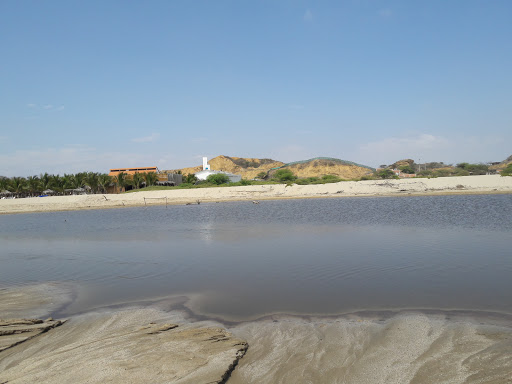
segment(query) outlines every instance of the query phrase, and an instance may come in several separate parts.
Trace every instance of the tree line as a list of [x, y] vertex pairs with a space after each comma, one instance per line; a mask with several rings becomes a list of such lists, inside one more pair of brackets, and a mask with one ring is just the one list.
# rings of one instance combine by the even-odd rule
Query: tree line
[[[136, 173], [132, 175], [122, 172], [115, 176], [92, 172], [81, 172], [74, 174], [56, 175], [45, 173], [38, 176], [20, 177], [0, 177], [0, 196], [7, 196], [5, 195], [21, 197], [37, 196], [45, 194], [63, 195], [77, 193], [108, 193], [108, 189], [113, 187], [112, 192], [121, 192], [129, 187], [133, 189], [138, 189], [155, 185], [158, 180], [158, 176], [155, 172], [141, 173]], [[290, 169], [279, 169], [270, 177], [265, 171], [257, 175], [259, 181], [243, 180], [236, 183], [230, 183], [229, 177], [224, 174], [217, 174], [209, 175], [206, 181], [199, 182], [194, 174], [183, 175], [183, 183], [180, 187], [193, 187], [198, 184], [213, 185], [229, 184], [234, 185], [246, 185], [266, 183], [309, 184], [320, 184], [340, 182], [344, 180], [334, 175], [325, 175], [320, 178], [318, 177], [298, 178]], [[488, 165], [461, 163], [454, 167], [449, 167], [431, 170], [427, 169], [418, 173], [416, 177], [430, 177], [463, 176], [473, 174], [485, 174], [489, 170]], [[389, 169], [383, 169], [371, 175], [361, 177], [356, 180], [368, 180], [382, 178], [399, 178]], [[501, 176], [512, 176], [512, 162], [501, 172]]]
[[0, 177], [0, 193], [5, 194], [6, 191], [20, 197], [41, 195], [45, 192], [60, 195], [71, 194], [83, 188], [88, 193], [107, 193], [108, 188], [114, 187], [116, 192], [120, 192], [128, 186], [130, 186], [136, 189], [146, 186], [154, 185], [158, 179], [157, 174], [153, 172], [143, 173], [138, 173], [131, 175], [121, 172], [116, 176], [112, 176], [103, 173], [89, 172], [81, 172], [74, 174], [55, 175], [46, 173], [27, 177]]

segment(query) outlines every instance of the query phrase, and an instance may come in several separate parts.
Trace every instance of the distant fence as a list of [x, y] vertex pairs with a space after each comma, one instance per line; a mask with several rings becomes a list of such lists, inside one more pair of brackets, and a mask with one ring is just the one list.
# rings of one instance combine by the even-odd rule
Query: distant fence
[[157, 200], [157, 204], [160, 200], [163, 205], [163, 200], [165, 200], [165, 205], [167, 209], [168, 203], [168, 199], [167, 197], [163, 197], [153, 198], [144, 197], [144, 200], [145, 206], [150, 205], [152, 200]]

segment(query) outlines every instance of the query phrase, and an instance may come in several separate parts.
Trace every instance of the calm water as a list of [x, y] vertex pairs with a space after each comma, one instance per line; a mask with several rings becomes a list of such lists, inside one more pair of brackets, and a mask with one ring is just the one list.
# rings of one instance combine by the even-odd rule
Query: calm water
[[264, 201], [257, 205], [247, 202], [201, 204], [197, 206], [176, 206], [12, 215], [0, 215], [0, 285], [6, 286], [51, 281], [73, 282], [83, 289], [69, 310], [69, 314], [96, 306], [180, 294], [192, 294], [195, 298], [194, 306], [202, 312], [229, 318], [247, 318], [273, 312], [302, 313], [335, 313], [367, 309], [429, 308], [483, 310], [512, 312], [512, 195], [354, 198]]

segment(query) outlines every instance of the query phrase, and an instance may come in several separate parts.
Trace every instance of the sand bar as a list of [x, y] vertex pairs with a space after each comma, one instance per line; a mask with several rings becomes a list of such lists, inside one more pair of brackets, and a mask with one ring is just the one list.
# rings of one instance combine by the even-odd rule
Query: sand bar
[[307, 185], [263, 185], [215, 188], [182, 189], [155, 191], [146, 191], [118, 194], [41, 197], [18, 199], [0, 199], [0, 214], [91, 209], [117, 208], [149, 205], [182, 204], [202, 202], [239, 201], [248, 200], [256, 201], [268, 199], [284, 199], [326, 197], [379, 196], [441, 195], [446, 194], [477, 194], [512, 193], [512, 177], [503, 177], [499, 175], [484, 175], [480, 176], [449, 177], [428, 179], [424, 178], [412, 179], [388, 180], [349, 181], [329, 184]]

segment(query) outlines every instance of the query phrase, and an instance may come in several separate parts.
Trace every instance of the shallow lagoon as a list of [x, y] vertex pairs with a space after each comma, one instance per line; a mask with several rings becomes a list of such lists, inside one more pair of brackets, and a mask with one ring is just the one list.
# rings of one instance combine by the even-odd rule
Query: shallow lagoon
[[67, 315], [86, 311], [95, 307], [175, 295], [186, 295], [192, 298], [190, 304], [196, 312], [225, 319], [238, 320], [256, 318], [270, 313], [333, 314], [365, 310], [432, 309], [454, 309], [512, 313], [512, 260], [510, 246], [512, 235], [512, 195], [507, 195], [311, 199], [278, 201], [217, 203], [195, 205], [46, 213], [0, 216], [0, 283], [4, 286], [21, 285], [48, 281], [69, 282], [80, 287], [73, 303], [61, 311]]

